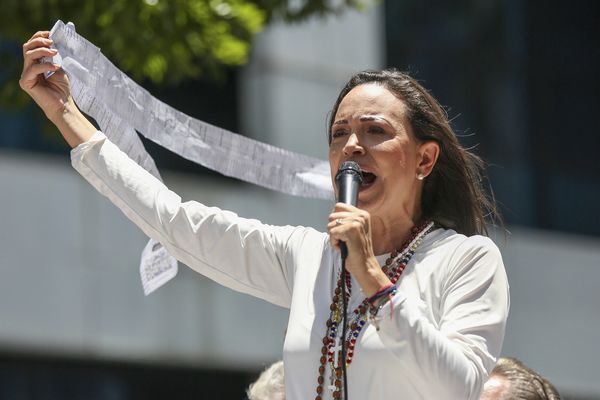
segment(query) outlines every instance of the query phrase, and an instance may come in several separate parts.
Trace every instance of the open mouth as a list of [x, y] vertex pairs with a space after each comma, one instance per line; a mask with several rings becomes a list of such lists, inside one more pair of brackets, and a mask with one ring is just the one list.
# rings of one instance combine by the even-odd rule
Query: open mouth
[[373, 184], [377, 178], [378, 177], [374, 174], [370, 172], [364, 171], [362, 171], [362, 176], [363, 178], [361, 186], [361, 189], [367, 188], [373, 185]]

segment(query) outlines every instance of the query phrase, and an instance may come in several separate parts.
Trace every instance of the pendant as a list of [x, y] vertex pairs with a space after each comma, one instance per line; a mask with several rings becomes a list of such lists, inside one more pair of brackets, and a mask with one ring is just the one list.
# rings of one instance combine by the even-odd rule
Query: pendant
[[333, 392], [339, 390], [338, 382], [339, 380], [336, 373], [336, 366], [340, 366], [341, 364], [340, 360], [342, 355], [341, 352], [341, 347], [342, 349], [340, 337], [336, 337], [335, 344], [332, 348], [333, 354], [333, 362], [330, 369], [330, 384], [328, 387], [329, 390]]

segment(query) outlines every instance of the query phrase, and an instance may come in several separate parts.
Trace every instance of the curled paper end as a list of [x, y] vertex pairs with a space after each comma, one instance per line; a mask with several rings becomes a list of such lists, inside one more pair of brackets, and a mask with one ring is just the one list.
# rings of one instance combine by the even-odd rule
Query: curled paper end
[[[71, 30], [72, 32], [76, 32], [74, 23], [69, 21], [66, 25], [59, 19], [54, 25], [51, 30], [49, 36], [50, 39], [53, 39], [54, 33], [63, 26], [67, 29]], [[63, 61], [59, 52], [55, 56], [49, 57], [43, 57], [41, 60], [42, 63], [50, 63], [58, 65], [61, 67], [63, 66]], [[48, 71], [44, 73], [45, 80], [49, 78], [56, 72], [54, 71]], [[57, 49], [54, 42], [51, 47], [53, 49]]]
[[[42, 63], [50, 63], [61, 66], [62, 68], [62, 58], [58, 52], [55, 56], [51, 57], [43, 57], [41, 60]], [[56, 71], [46, 71], [44, 74], [45, 79], [47, 79], [51, 77], [55, 72]], [[51, 47], [54, 48], [54, 46]]]

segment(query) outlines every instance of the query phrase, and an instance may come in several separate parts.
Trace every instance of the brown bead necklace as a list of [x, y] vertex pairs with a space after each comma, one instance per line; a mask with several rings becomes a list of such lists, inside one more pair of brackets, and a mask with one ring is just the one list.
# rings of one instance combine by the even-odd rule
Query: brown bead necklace
[[[322, 342], [320, 362], [318, 369], [318, 374], [315, 400], [322, 400], [325, 380], [325, 375], [327, 364], [330, 368], [330, 381], [327, 387], [332, 393], [333, 399], [341, 399], [343, 393], [342, 370], [341, 332], [338, 332], [338, 328], [342, 322], [343, 307], [341, 271], [339, 276], [330, 307], [331, 312], [326, 324], [327, 330]], [[417, 227], [412, 227], [411, 234], [399, 250], [394, 250], [386, 260], [382, 268], [392, 283], [395, 285], [415, 251], [427, 234], [434, 230], [435, 224], [431, 221], [427, 221]], [[369, 302], [366, 297], [351, 314], [348, 333], [344, 339], [347, 351], [346, 358], [346, 366], [350, 365], [354, 356], [355, 347], [359, 336], [368, 319]], [[346, 273], [346, 290], [344, 294], [349, 302], [351, 292], [351, 279], [350, 274]]]

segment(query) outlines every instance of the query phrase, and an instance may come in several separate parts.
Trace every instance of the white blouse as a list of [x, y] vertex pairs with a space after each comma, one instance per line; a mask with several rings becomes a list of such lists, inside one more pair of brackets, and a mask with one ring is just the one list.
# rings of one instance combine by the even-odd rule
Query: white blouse
[[[284, 348], [286, 400], [307, 400], [315, 398], [319, 363], [332, 297], [340, 267], [339, 254], [330, 247], [327, 234], [306, 227], [272, 226], [196, 202], [182, 202], [180, 197], [130, 159], [98, 131], [90, 140], [73, 149], [71, 154], [73, 167], [148, 235], [162, 243], [171, 254], [194, 270], [230, 288], [290, 309]], [[348, 398], [354, 400], [377, 399], [478, 399], [484, 382], [501, 350], [509, 304], [508, 284], [500, 253], [491, 240], [482, 236], [466, 237], [451, 230], [437, 229], [425, 237], [400, 278], [398, 293], [380, 311], [379, 331], [368, 322], [358, 338], [352, 363], [348, 368]], [[348, 309], [353, 310], [364, 298], [356, 281]], [[331, 399], [327, 374], [323, 399]]]

